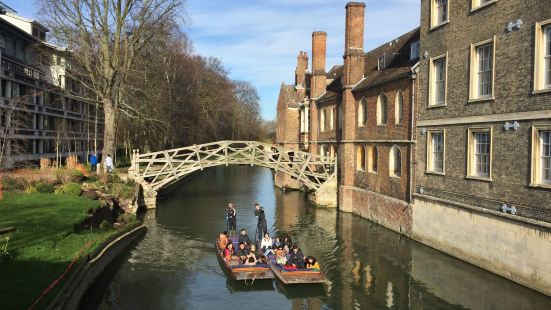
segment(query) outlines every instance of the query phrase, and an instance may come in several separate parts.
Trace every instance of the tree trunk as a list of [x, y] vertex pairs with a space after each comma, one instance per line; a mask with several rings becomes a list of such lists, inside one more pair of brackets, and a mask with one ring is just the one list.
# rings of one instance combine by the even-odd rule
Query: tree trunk
[[104, 143], [102, 156], [103, 170], [105, 174], [107, 172], [107, 168], [105, 164], [105, 158], [109, 155], [113, 155], [115, 147], [116, 121], [116, 108], [110, 98], [103, 99], [104, 117]]

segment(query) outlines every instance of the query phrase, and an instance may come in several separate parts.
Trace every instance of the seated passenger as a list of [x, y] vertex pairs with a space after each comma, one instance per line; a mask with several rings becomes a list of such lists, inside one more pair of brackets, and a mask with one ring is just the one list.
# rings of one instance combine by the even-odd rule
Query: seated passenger
[[291, 257], [291, 264], [300, 269], [304, 269], [304, 256], [302, 252], [296, 243], [293, 246], [291, 253], [290, 251]]
[[271, 249], [272, 245], [273, 245], [273, 241], [270, 237], [269, 233], [266, 233], [263, 238], [260, 245], [260, 248], [264, 251], [269, 248]]
[[284, 265], [283, 269], [287, 271], [291, 271], [299, 269], [290, 262], [288, 262]]
[[312, 256], [308, 256], [306, 259], [306, 268], [310, 270], [317, 271], [321, 270], [320, 269], [320, 267], [316, 259]]
[[279, 247], [284, 245], [281, 240], [280, 237], [276, 237], [273, 243], [272, 248], [273, 249], [278, 249]]
[[224, 250], [223, 257], [224, 255], [225, 260], [227, 260], [227, 261], [235, 258], [234, 251], [233, 243], [228, 243], [225, 249]]
[[290, 248], [288, 249], [292, 248], [293, 243], [292, 242], [291, 238], [287, 237], [286, 236], [283, 240], [284, 245], [286, 245]]
[[220, 250], [224, 250], [226, 247], [229, 241], [229, 239], [227, 235], [227, 231], [225, 231], [219, 235], [218, 244], [218, 246]]
[[256, 251], [256, 247], [253, 243], [251, 246], [249, 254], [245, 258], [243, 263], [246, 265], [256, 265], [257, 261]]
[[277, 248], [275, 252], [275, 260], [277, 264], [281, 265], [285, 265], [287, 262], [286, 253], [283, 247], [281, 246]]
[[290, 250], [288, 245], [284, 245], [284, 250], [286, 258], [286, 261], [289, 262], [290, 262], [291, 258], [291, 255]]
[[239, 245], [239, 247], [236, 252], [235, 255], [236, 256], [243, 261], [249, 254], [249, 252], [247, 248], [246, 249], [245, 244], [244, 242], [240, 242]]
[[241, 233], [239, 237], [239, 243], [244, 243], [246, 248], [248, 248], [251, 244], [251, 240], [247, 234], [245, 229], [241, 229]]

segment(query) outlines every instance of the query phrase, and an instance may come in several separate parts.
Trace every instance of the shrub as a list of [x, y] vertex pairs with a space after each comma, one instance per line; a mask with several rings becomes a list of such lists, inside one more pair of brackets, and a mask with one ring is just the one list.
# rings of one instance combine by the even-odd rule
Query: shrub
[[34, 189], [35, 194], [36, 193], [46, 193], [46, 194], [50, 193], [54, 193], [55, 189], [54, 185], [41, 180], [32, 184], [28, 189], [28, 191], [32, 193]]
[[27, 182], [24, 179], [20, 178], [14, 178], [7, 176], [3, 176], [0, 181], [2, 182], [2, 186], [3, 190], [8, 191], [20, 191], [25, 190], [28, 186]]
[[82, 192], [82, 190], [80, 184], [76, 183], [67, 183], [60, 188], [60, 193], [62, 194], [75, 196], [79, 196]]
[[99, 228], [99, 229], [104, 230], [108, 230], [113, 228], [113, 226], [106, 220], [104, 220], [100, 223]]
[[71, 183], [76, 183], [81, 182], [84, 178], [84, 176], [82, 172], [76, 169], [58, 169], [56, 172], [57, 179], [62, 183], [64, 184]]
[[118, 217], [117, 222], [124, 224], [132, 223], [133, 222], [137, 219], [135, 214], [131, 213], [123, 213]]

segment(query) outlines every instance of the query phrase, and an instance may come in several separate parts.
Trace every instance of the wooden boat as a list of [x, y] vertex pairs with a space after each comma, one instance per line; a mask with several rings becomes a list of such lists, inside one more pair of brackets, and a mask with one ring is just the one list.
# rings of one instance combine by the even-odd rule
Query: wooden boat
[[327, 284], [328, 280], [320, 270], [296, 269], [298, 270], [285, 270], [282, 266], [277, 264], [274, 262], [270, 262], [270, 267], [273, 273], [277, 279], [286, 285], [307, 284]]
[[252, 266], [244, 265], [236, 261], [226, 261], [223, 256], [222, 252], [218, 249], [218, 241], [214, 245], [216, 254], [222, 268], [225, 272], [232, 280], [237, 281], [261, 280], [268, 279], [274, 279], [274, 275], [270, 268], [269, 264], [259, 264]]

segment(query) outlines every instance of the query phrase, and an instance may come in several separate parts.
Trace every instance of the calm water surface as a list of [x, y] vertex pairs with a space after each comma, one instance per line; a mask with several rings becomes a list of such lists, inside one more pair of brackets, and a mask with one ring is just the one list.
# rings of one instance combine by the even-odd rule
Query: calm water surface
[[[551, 309], [551, 299], [547, 297], [424, 246], [377, 225], [349, 214], [343, 214], [335, 211], [308, 207], [304, 195], [297, 192], [284, 192], [273, 187], [272, 174], [268, 169], [249, 167], [222, 167], [204, 171], [183, 184], [163, 200], [157, 209], [147, 215], [146, 223], [149, 228], [147, 236], [108, 270], [82, 305], [86, 309], [230, 309], [234, 310], [251, 309]], [[224, 206], [231, 200], [238, 206], [238, 228], [246, 227], [253, 236], [256, 222], [253, 212], [253, 203], [258, 202], [265, 208], [270, 232], [290, 236], [302, 247], [305, 254], [317, 257], [331, 284], [326, 288], [297, 287], [287, 288], [274, 281], [257, 281], [250, 287], [234, 284], [228, 281], [217, 260], [213, 248], [213, 242], [216, 235], [225, 228]]]

